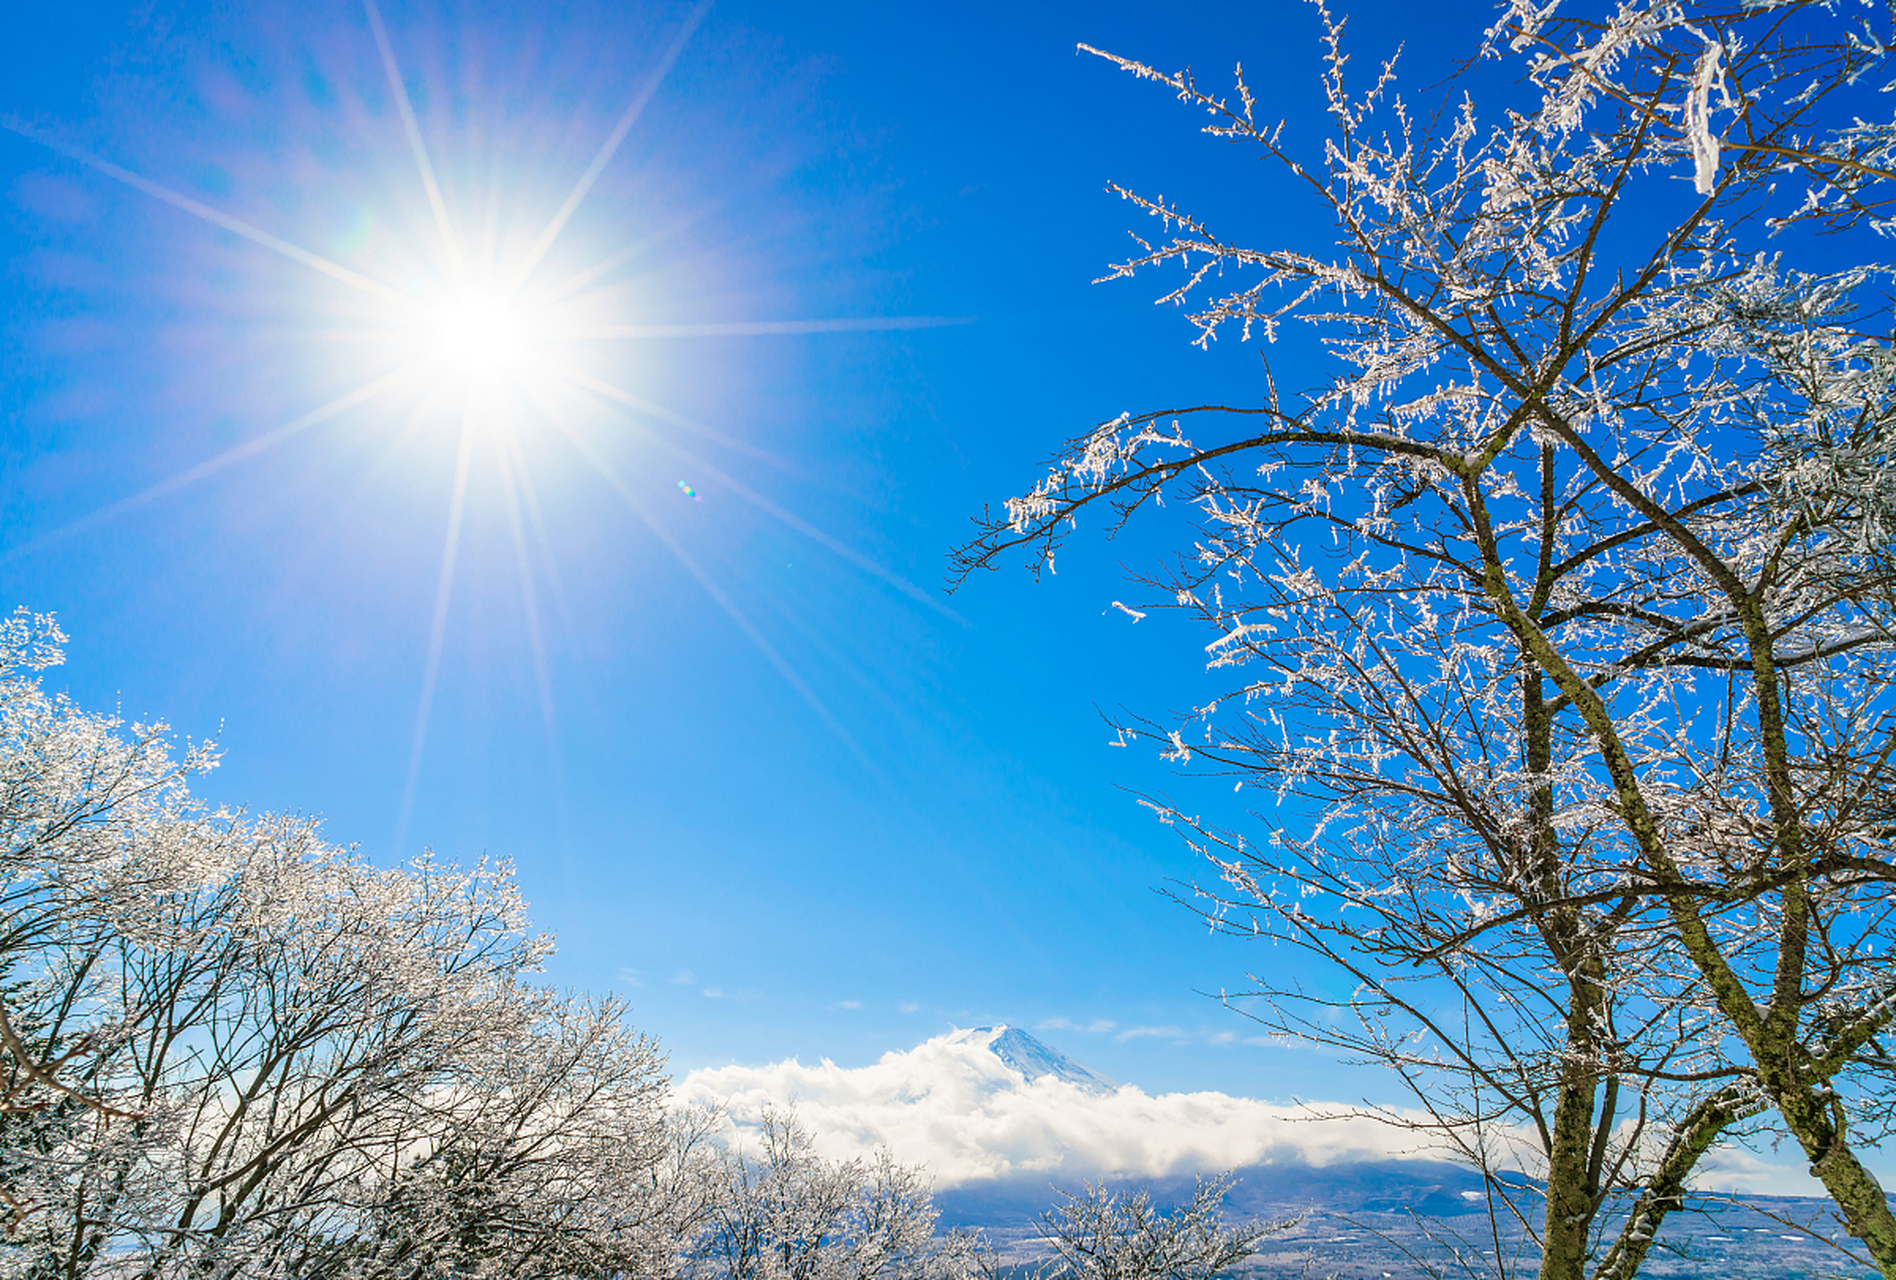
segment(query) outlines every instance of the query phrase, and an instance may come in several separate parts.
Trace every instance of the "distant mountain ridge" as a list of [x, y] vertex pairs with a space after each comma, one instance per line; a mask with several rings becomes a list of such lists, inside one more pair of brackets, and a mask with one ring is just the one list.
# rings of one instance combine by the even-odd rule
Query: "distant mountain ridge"
[[[1490, 1261], [1494, 1249], [1525, 1264], [1535, 1252], [1513, 1212], [1498, 1200], [1491, 1206], [1484, 1180], [1465, 1166], [1417, 1160], [1348, 1162], [1318, 1167], [1294, 1162], [1242, 1167], [1222, 1206], [1232, 1221], [1284, 1221], [1238, 1274], [1243, 1280], [1305, 1280], [1318, 1275], [1340, 1280], [1473, 1274], [1470, 1259]], [[1687, 1209], [1667, 1219], [1663, 1242], [1640, 1270], [1656, 1280], [1702, 1280], [1709, 1276], [1756, 1280], [1843, 1274], [1827, 1234], [1835, 1228], [1829, 1200], [1803, 1197], [1698, 1195], [1687, 1192]], [[942, 1227], [980, 1229], [1018, 1276], [1049, 1257], [1041, 1216], [1091, 1180], [1123, 1195], [1145, 1191], [1161, 1209], [1189, 1200], [1197, 1184], [1194, 1176], [1084, 1178], [1047, 1171], [959, 1184], [934, 1193]], [[1539, 1213], [1539, 1186], [1522, 1182], [1514, 1207], [1530, 1222]]]
[[1093, 1094], [1104, 1095], [1115, 1093], [1121, 1087], [1118, 1082], [1092, 1071], [1019, 1028], [1002, 1024], [994, 1026], [958, 1030], [946, 1037], [946, 1044], [985, 1048], [1029, 1082], [1050, 1076]]
[[[1236, 1179], [1223, 1205], [1236, 1221], [1288, 1216], [1314, 1208], [1330, 1212], [1414, 1212], [1433, 1217], [1454, 1217], [1486, 1210], [1483, 1179], [1466, 1166], [1412, 1160], [1351, 1162], [1320, 1167], [1292, 1162], [1249, 1166], [1235, 1170]], [[1052, 1170], [967, 1182], [935, 1191], [935, 1197], [945, 1225], [1011, 1228], [1030, 1226], [1063, 1193], [1077, 1194], [1086, 1181], [1110, 1186], [1121, 1193], [1145, 1191], [1162, 1207], [1189, 1200], [1199, 1176], [1220, 1172], [1213, 1169], [1154, 1178], [1131, 1175], [1074, 1175]]]

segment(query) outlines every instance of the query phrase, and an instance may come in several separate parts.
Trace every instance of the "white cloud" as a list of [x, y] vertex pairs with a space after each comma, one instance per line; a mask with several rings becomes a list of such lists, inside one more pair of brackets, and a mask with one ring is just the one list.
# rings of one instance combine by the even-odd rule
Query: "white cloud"
[[635, 987], [643, 986], [639, 970], [627, 967], [619, 967], [616, 975], [618, 982], [624, 985]]
[[827, 1060], [810, 1067], [793, 1060], [758, 1067], [703, 1068], [687, 1074], [679, 1089], [682, 1101], [723, 1104], [739, 1132], [751, 1130], [765, 1107], [793, 1104], [825, 1156], [846, 1159], [886, 1145], [901, 1161], [926, 1164], [941, 1186], [1013, 1173], [1054, 1171], [1073, 1176], [1120, 1172], [1153, 1176], [1199, 1169], [1221, 1169], [1270, 1161], [1299, 1161], [1320, 1165], [1345, 1160], [1414, 1157], [1414, 1137], [1366, 1119], [1313, 1123], [1321, 1104], [1280, 1104], [1210, 1092], [1151, 1096], [1131, 1085], [1102, 1096], [1049, 1076], [1029, 1082], [983, 1046], [949, 1042], [945, 1035], [861, 1068], [842, 1068]]
[[720, 988], [714, 987], [707, 987], [703, 989], [702, 994], [705, 998], [714, 999], [719, 999], [723, 998], [725, 994]]
[[1088, 1023], [1079, 1023], [1062, 1016], [1056, 1016], [1042, 1021], [1036, 1025], [1036, 1030], [1066, 1030], [1097, 1034], [1109, 1032], [1115, 1029], [1118, 1024], [1111, 1019], [1096, 1019]]
[[919, 1011], [921, 1007], [919, 1001], [909, 1000], [904, 1000], [898, 1004], [898, 1011], [903, 1014], [913, 1014]]
[[1287, 1037], [1277, 1037], [1265, 1035], [1239, 1036], [1235, 1031], [1224, 1030], [1206, 1035], [1205, 1043], [1220, 1046], [1239, 1044], [1272, 1048], [1309, 1048], [1301, 1042]]
[[675, 985], [694, 985], [697, 981], [690, 969], [680, 968], [675, 970], [669, 981]]
[[1693, 1189], [1704, 1192], [1721, 1192], [1764, 1195], [1820, 1197], [1827, 1194], [1820, 1182], [1809, 1173], [1807, 1167], [1776, 1163], [1744, 1148], [1729, 1147], [1712, 1150], [1702, 1157], [1692, 1179]]
[[846, 1000], [839, 1003], [842, 1009], [853, 1010], [858, 1010], [862, 1008], [862, 1002], [858, 1000]]
[[1155, 1037], [1181, 1039], [1185, 1034], [1181, 1028], [1174, 1026], [1165, 1026], [1137, 1026], [1124, 1029], [1114, 1037], [1115, 1041], [1123, 1043], [1136, 1038]]

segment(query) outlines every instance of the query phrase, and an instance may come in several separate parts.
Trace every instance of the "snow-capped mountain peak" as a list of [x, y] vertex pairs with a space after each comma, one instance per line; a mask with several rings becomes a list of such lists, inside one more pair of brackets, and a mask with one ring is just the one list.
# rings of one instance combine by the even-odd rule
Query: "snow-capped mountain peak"
[[1002, 1024], [995, 1026], [957, 1030], [945, 1038], [946, 1044], [986, 1049], [1029, 1082], [1050, 1076], [1094, 1094], [1112, 1094], [1119, 1088], [1118, 1082], [1099, 1075], [1020, 1029]]

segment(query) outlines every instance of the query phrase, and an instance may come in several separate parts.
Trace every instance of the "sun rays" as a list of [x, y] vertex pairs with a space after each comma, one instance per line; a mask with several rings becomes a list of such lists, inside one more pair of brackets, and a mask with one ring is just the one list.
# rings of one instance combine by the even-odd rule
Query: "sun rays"
[[340, 396], [6, 552], [12, 559], [179, 492], [352, 414], [383, 413], [391, 420], [389, 449], [416, 431], [452, 432], [454, 458], [429, 604], [427, 642], [395, 829], [395, 847], [403, 847], [422, 779], [450, 627], [474, 476], [483, 471], [500, 496], [547, 750], [556, 776], [560, 773], [557, 704], [548, 661], [545, 604], [561, 590], [522, 434], [560, 440], [717, 606], [718, 610], [820, 721], [873, 773], [873, 763], [809, 680], [616, 465], [604, 442], [630, 439], [919, 604], [954, 618], [934, 596], [704, 458], [686, 444], [687, 437], [779, 463], [752, 442], [704, 424], [618, 384], [582, 357], [605, 346], [657, 339], [747, 337], [918, 329], [965, 323], [966, 317], [886, 316], [636, 324], [602, 312], [592, 288], [633, 251], [625, 248], [550, 287], [540, 277], [586, 200], [680, 59], [711, 5], [703, 0], [669, 34], [660, 58], [542, 225], [513, 239], [468, 234], [474, 215], [459, 212], [440, 179], [392, 37], [375, 0], [363, 0], [367, 28], [410, 157], [422, 241], [405, 247], [412, 260], [429, 268], [409, 279], [377, 278], [17, 119], [0, 121], [6, 128], [112, 180], [295, 264], [345, 290], [355, 322], [338, 330], [373, 370]]

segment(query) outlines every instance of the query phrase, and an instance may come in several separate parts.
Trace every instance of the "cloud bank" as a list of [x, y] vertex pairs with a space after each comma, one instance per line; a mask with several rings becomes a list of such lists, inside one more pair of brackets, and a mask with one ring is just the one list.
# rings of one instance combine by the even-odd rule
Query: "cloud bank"
[[[765, 1108], [793, 1105], [823, 1156], [836, 1159], [864, 1156], [886, 1146], [902, 1162], [926, 1165], [940, 1187], [1023, 1174], [1057, 1174], [1063, 1177], [1162, 1176], [1266, 1164], [1328, 1165], [1345, 1162], [1443, 1158], [1417, 1147], [1416, 1136], [1366, 1118], [1326, 1119], [1346, 1109], [1337, 1103], [1283, 1104], [1213, 1092], [1150, 1095], [1132, 1085], [1093, 1091], [1050, 1075], [1030, 1080], [962, 1031], [935, 1037], [908, 1051], [891, 1052], [867, 1067], [843, 1068], [826, 1059], [811, 1067], [793, 1059], [758, 1067], [732, 1066], [692, 1070], [679, 1085], [680, 1101], [723, 1107], [740, 1136], [752, 1132]], [[1728, 1150], [1709, 1155], [1696, 1182], [1700, 1189], [1802, 1195], [1822, 1193], [1806, 1173], [1746, 1151]]]
[[827, 1060], [809, 1067], [793, 1059], [760, 1067], [705, 1068], [688, 1073], [678, 1089], [682, 1101], [724, 1106], [740, 1132], [753, 1128], [764, 1109], [793, 1104], [824, 1156], [844, 1159], [887, 1147], [903, 1162], [927, 1164], [939, 1185], [1054, 1170], [1071, 1175], [1127, 1174], [1149, 1176], [1286, 1160], [1312, 1164], [1414, 1157], [1412, 1139], [1367, 1119], [1314, 1123], [1328, 1109], [1320, 1105], [1285, 1105], [1213, 1092], [1149, 1095], [1131, 1084], [1103, 1094], [1047, 1075], [1030, 1082], [980, 1043], [957, 1041], [951, 1033], [859, 1068], [842, 1068]]

